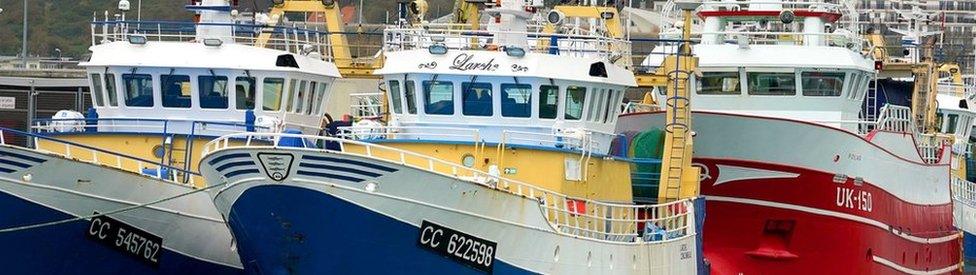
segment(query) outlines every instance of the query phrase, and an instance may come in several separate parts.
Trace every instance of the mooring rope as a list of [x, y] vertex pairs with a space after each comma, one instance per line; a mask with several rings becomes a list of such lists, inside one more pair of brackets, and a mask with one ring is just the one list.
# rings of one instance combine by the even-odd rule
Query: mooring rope
[[8, 233], [57, 225], [77, 221], [85, 220], [98, 217], [125, 212], [145, 207], [183, 197], [201, 192], [228, 184], [226, 182], [218, 184], [211, 185], [204, 188], [196, 189], [192, 191], [183, 193], [173, 196], [164, 198], [146, 203], [139, 204], [110, 211], [104, 213], [100, 213], [65, 219], [47, 222], [15, 227], [0, 229], [0, 233]]

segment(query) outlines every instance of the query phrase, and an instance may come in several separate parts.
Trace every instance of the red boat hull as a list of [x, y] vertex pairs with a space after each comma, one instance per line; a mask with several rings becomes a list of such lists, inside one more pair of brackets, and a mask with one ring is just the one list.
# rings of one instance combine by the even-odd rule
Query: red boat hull
[[[951, 205], [915, 205], [901, 201], [877, 187], [865, 182], [856, 187], [852, 182], [840, 184], [833, 182], [832, 175], [797, 169], [782, 169], [800, 174], [796, 179], [745, 180], [714, 185], [703, 183], [702, 193], [706, 195], [706, 220], [704, 230], [704, 254], [711, 264], [713, 274], [891, 274], [896, 272], [937, 274], [958, 272], [958, 264], [961, 257], [959, 233], [951, 228]], [[732, 163], [739, 167], [770, 169], [770, 165], [753, 164], [748, 166], [739, 161], [708, 159], [697, 159], [696, 162], [715, 169], [719, 165]], [[870, 194], [870, 202], [860, 202]], [[867, 208], [870, 203], [871, 213], [860, 209]], [[898, 209], [890, 211], [878, 211], [881, 209]], [[856, 194], [847, 199], [847, 194]]]
[[[704, 253], [713, 274], [929, 274], [961, 273], [961, 233], [953, 227], [949, 188], [948, 155], [932, 165], [921, 160], [910, 134], [879, 132], [863, 137], [837, 128], [794, 120], [723, 113], [695, 112], [695, 165], [702, 168], [701, 193], [706, 196], [706, 215], [703, 231]], [[618, 121], [618, 132], [645, 130], [662, 126], [663, 113], [625, 115]]]

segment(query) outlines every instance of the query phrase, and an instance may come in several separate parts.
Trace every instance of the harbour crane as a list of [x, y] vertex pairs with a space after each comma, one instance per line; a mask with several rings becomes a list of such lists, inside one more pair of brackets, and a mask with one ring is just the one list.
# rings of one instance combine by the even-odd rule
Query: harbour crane
[[[372, 74], [374, 70], [382, 67], [382, 56], [378, 54], [365, 58], [359, 58], [353, 57], [351, 47], [343, 24], [339, 5], [333, 0], [274, 0], [272, 8], [268, 15], [269, 20], [268, 25], [273, 26], [278, 25], [286, 13], [295, 12], [321, 14], [324, 18], [324, 23], [329, 39], [332, 56], [336, 65], [345, 78], [378, 78]], [[271, 34], [262, 34], [258, 39], [258, 45], [266, 43], [271, 39]]]

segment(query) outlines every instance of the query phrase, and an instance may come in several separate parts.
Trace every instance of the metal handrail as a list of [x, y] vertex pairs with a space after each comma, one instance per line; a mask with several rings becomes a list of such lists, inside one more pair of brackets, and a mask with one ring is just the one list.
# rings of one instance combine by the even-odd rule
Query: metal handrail
[[[206, 121], [186, 119], [154, 119], [132, 118], [37, 118], [32, 121], [36, 122], [31, 127], [31, 131], [36, 133], [47, 132], [80, 132], [86, 129], [113, 128], [142, 129], [155, 129], [161, 131], [167, 129], [174, 123], [185, 123], [189, 125], [194, 129], [198, 126], [206, 127], [208, 125], [226, 126], [240, 128], [228, 130], [218, 129], [207, 129], [208, 131], [232, 133], [244, 131], [250, 128], [257, 130], [268, 130], [271, 128], [250, 124], [233, 122], [215, 121]], [[70, 124], [70, 122], [81, 122], [78, 124]]]
[[952, 176], [951, 181], [951, 188], [952, 198], [957, 201], [963, 202], [972, 206], [976, 206], [976, 183], [971, 182], [967, 180], [957, 176]]
[[[422, 136], [455, 138], [462, 137], [470, 137], [473, 143], [482, 143], [480, 129], [453, 127], [419, 126], [392, 126], [388, 125], [368, 126], [359, 125], [357, 126], [350, 126], [338, 127], [339, 132], [335, 135], [342, 138], [355, 139], [366, 139], [364, 140], [374, 139], [378, 136], [384, 139], [395, 139], [396, 136], [411, 136], [422, 137]], [[444, 131], [465, 132], [470, 134], [454, 134], [444, 133]], [[403, 132], [406, 130], [422, 130], [420, 131]]]
[[[219, 151], [236, 148], [305, 150], [349, 155], [368, 158], [378, 161], [397, 164], [477, 184], [489, 188], [534, 200], [538, 202], [547, 221], [558, 231], [579, 237], [628, 243], [647, 242], [641, 237], [646, 226], [654, 226], [666, 232], [661, 241], [692, 235], [694, 218], [690, 214], [694, 213], [694, 206], [689, 199], [661, 204], [645, 205], [604, 202], [583, 198], [572, 197], [524, 182], [503, 177], [417, 153], [382, 145], [339, 138], [307, 135], [275, 133], [237, 133], [218, 138], [207, 143], [203, 151], [204, 157]], [[333, 143], [338, 145], [338, 150], [313, 148], [279, 147], [278, 142], [283, 138], [297, 138], [317, 143]], [[254, 145], [253, 140], [272, 141], [272, 145]], [[363, 152], [345, 150], [349, 146], [363, 147]], [[230, 139], [246, 141], [238, 144], [229, 143]], [[424, 165], [419, 165], [407, 160], [419, 160]], [[375, 152], [393, 152], [393, 157], [389, 154], [378, 154]]]
[[971, 100], [976, 96], [976, 86], [971, 85], [967, 84], [960, 84], [945, 82], [938, 82], [937, 85], [937, 92], [940, 94], [949, 95]]
[[[91, 24], [91, 32], [92, 46], [117, 41], [127, 41], [130, 36], [136, 35], [144, 37], [149, 41], [192, 42], [198, 42], [195, 28], [199, 26], [220, 27], [229, 27], [231, 32], [230, 36], [207, 35], [210, 38], [233, 41], [238, 44], [281, 50], [296, 54], [306, 54], [310, 52], [316, 52], [326, 61], [332, 61], [331, 52], [330, 33], [316, 30], [276, 26], [255, 25], [239, 23], [204, 23], [161, 21], [133, 21], [111, 20], [106, 19], [102, 21], [93, 20]], [[260, 38], [261, 34], [270, 34], [270, 37]]]
[[[199, 173], [171, 166], [161, 164], [160, 162], [122, 154], [70, 141], [54, 138], [48, 136], [11, 129], [10, 128], [0, 127], [0, 145], [20, 147], [41, 152], [56, 154], [63, 157], [80, 161], [87, 163], [106, 166], [125, 171], [133, 172], [144, 176], [143, 169], [155, 169], [156, 175], [148, 175], [170, 183], [182, 185], [194, 186], [194, 176], [201, 176]], [[12, 144], [8, 144], [3, 136], [7, 133], [22, 136], [34, 140], [33, 144], [38, 144], [37, 140], [43, 140], [65, 145], [65, 153], [61, 153], [53, 152], [36, 148], [30, 148]], [[172, 178], [162, 174], [162, 167], [171, 171], [181, 173], [190, 180], [186, 183], [176, 180], [176, 175]], [[86, 151], [92, 157], [89, 159], [80, 159], [77, 154], [72, 154], [72, 148], [77, 148]], [[115, 166], [109, 166], [105, 162], [99, 161], [98, 154], [107, 155], [115, 159]], [[126, 169], [123, 161], [136, 164], [137, 170], [133, 171]]]
[[[863, 43], [863, 38], [849, 34], [827, 33], [786, 32], [762, 31], [718, 31], [716, 32], [696, 32], [696, 34], [705, 35], [722, 35], [727, 36], [727, 39], [733, 39], [738, 36], [744, 36], [749, 37], [748, 43], [754, 45], [781, 45], [784, 43], [792, 43], [792, 45], [804, 45], [804, 39], [808, 37], [821, 37], [825, 38], [824, 45], [834, 45], [839, 47], [854, 48], [859, 49]], [[782, 39], [787, 36], [790, 39]], [[729, 42], [735, 43], [733, 40]]]
[[[444, 28], [389, 28], [384, 31], [384, 51], [391, 52], [428, 48], [433, 45], [439, 44], [451, 49], [485, 49], [492, 45], [491, 39], [497, 35], [524, 35], [528, 40], [526, 52], [542, 53], [549, 54], [558, 52], [559, 55], [577, 56], [581, 57], [591, 55], [595, 55], [603, 59], [612, 60], [618, 57], [631, 57], [631, 43], [626, 40], [597, 35], [563, 34], [557, 34], [541, 32], [530, 32], [471, 30]], [[551, 40], [558, 40], [557, 45], [551, 45]]]
[[[864, 46], [864, 39], [857, 34], [858, 18], [858, 13], [852, 0], [805, 1], [799, 1], [795, 0], [789, 1], [772, 0], [766, 1], [728, 1], [717, 0], [713, 1], [705, 1], [693, 12], [696, 14], [703, 11], [732, 10], [748, 10], [755, 7], [763, 11], [778, 10], [825, 12], [840, 14], [844, 20], [835, 23], [843, 26], [838, 29], [845, 29], [851, 32], [844, 34], [826, 34], [830, 35], [845, 36], [850, 43], [841, 43], [841, 45], [852, 49], [859, 50]], [[675, 22], [684, 22], [678, 19], [683, 15], [674, 3], [678, 0], [670, 0], [663, 5], [662, 11], [661, 26], [670, 26], [674, 28], [680, 28]], [[807, 35], [818, 35], [799, 32], [782, 33], [770, 32], [755, 32], [770, 35], [788, 34], [800, 37]], [[728, 34], [733, 32], [723, 32], [714, 34]], [[699, 16], [695, 16], [696, 21]]]
[[350, 93], [350, 110], [354, 116], [365, 118], [379, 118], [383, 116], [383, 106], [384, 108], [383, 98], [385, 94], [381, 92], [367, 92], [363, 93]]
[[[243, 123], [220, 121], [204, 121], [184, 119], [123, 118], [51, 118], [49, 119], [36, 119], [37, 123], [31, 126], [31, 132], [41, 135], [46, 135], [50, 133], [83, 133], [93, 129], [98, 132], [137, 134], [158, 134], [164, 138], [159, 142], [162, 148], [166, 148], [168, 137], [176, 135], [185, 135], [187, 140], [194, 140], [199, 137], [217, 137], [223, 134], [251, 131], [271, 131], [269, 127]], [[183, 156], [183, 169], [188, 171], [191, 167], [191, 160], [194, 142], [186, 142], [183, 151], [192, 153]], [[169, 158], [161, 160], [159, 164], [165, 166], [172, 165], [176, 159]], [[174, 129], [180, 125], [184, 126], [182, 130]], [[185, 183], [193, 179], [183, 179]]]
[[[247, 28], [264, 29], [272, 29], [279, 32], [288, 31], [307, 31], [325, 35], [332, 34], [340, 34], [326, 31], [276, 25], [276, 26], [241, 23], [227, 23], [205, 22], [176, 21], [158, 20], [101, 20], [103, 21], [94, 20], [90, 23], [94, 26], [123, 24], [133, 25], [145, 25], [150, 26], [154, 25], [161, 26], [184, 26], [183, 30], [190, 31], [195, 31], [195, 29], [189, 27], [204, 26], [221, 26]], [[138, 26], [137, 29], [154, 30], [151, 28], [142, 26]], [[359, 32], [343, 32], [342, 34], [359, 34]], [[364, 33], [366, 34], [379, 35], [379, 33]], [[168, 28], [168, 30], [175, 28]]]
[[912, 119], [911, 110], [909, 107], [887, 104], [880, 109], [877, 121], [847, 120], [819, 120], [814, 122], [824, 124], [853, 124], [859, 126], [868, 126], [866, 127], [858, 127], [857, 134], [862, 135], [866, 135], [873, 131], [883, 131], [908, 134], [913, 136], [918, 153], [920, 157], [924, 162], [929, 164], [936, 163], [940, 160], [946, 145], [942, 144], [943, 140], [939, 134], [923, 134], [918, 131]]
[[[427, 126], [396, 126], [384, 125], [372, 126], [359, 125], [338, 127], [337, 137], [359, 140], [390, 139], [395, 139], [399, 136], [420, 138], [425, 137], [469, 138], [476, 144], [483, 143], [481, 131], [475, 128]], [[578, 129], [584, 132], [583, 138], [567, 134], [506, 130], [502, 130], [500, 138], [496, 143], [504, 146], [512, 141], [523, 141], [516, 144], [537, 143], [542, 146], [550, 146], [561, 149], [560, 145], [570, 149], [576, 149], [582, 151], [596, 151], [600, 144], [598, 140], [592, 138], [593, 134], [614, 136], [614, 134], [588, 129]], [[454, 134], [448, 132], [465, 132], [470, 134]], [[523, 136], [534, 136], [535, 138]]]
[[912, 119], [912, 113], [909, 107], [893, 105], [888, 104], [882, 107], [879, 113], [876, 129], [879, 130], [890, 131], [902, 133], [917, 133], [916, 128]]
[[[530, 132], [523, 131], [503, 130], [500, 142], [502, 144], [507, 144], [511, 141], [520, 141], [536, 143], [543, 145], [550, 145], [554, 147], [566, 146], [579, 148], [584, 151], [595, 151], [600, 143], [591, 138], [592, 134], [597, 132], [593, 131], [583, 130], [585, 134], [581, 137], [571, 135], [556, 133]], [[539, 138], [523, 137], [518, 137], [518, 135], [529, 136], [534, 136]]]

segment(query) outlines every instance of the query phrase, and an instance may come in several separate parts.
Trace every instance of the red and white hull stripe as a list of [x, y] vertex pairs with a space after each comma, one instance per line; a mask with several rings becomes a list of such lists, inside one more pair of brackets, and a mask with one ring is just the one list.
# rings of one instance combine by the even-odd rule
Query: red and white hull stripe
[[[708, 112], [695, 112], [695, 164], [703, 168], [702, 193], [707, 196], [704, 236], [704, 252], [714, 274], [889, 274], [893, 273], [926, 274], [959, 273], [961, 264], [961, 234], [953, 227], [949, 183], [949, 170], [947, 156], [938, 165], [921, 162], [911, 135], [879, 131], [865, 138], [839, 129], [812, 123], [784, 119]], [[663, 113], [624, 115], [618, 122], [618, 132], [659, 128], [663, 123]]]

